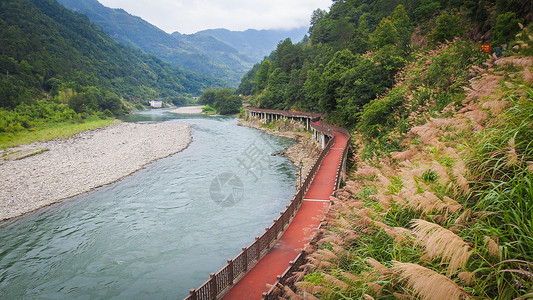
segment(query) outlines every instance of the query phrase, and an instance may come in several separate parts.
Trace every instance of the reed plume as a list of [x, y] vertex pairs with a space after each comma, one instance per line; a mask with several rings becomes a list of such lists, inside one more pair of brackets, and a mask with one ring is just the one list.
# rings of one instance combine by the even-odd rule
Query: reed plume
[[533, 173], [533, 161], [528, 161], [527, 164], [527, 170], [531, 173]]
[[323, 274], [323, 278], [327, 284], [331, 287], [334, 287], [344, 292], [350, 289], [351, 286], [345, 282], [339, 279], [332, 275], [328, 274]]
[[346, 272], [341, 272], [342, 276], [346, 278], [349, 282], [353, 284], [354, 283], [359, 282], [363, 280], [362, 278], [356, 275]]
[[304, 298], [295, 293], [292, 289], [286, 286], [283, 286], [283, 291], [285, 295], [289, 297], [288, 299], [293, 300], [303, 300]]
[[368, 258], [366, 261], [366, 263], [372, 267], [379, 273], [383, 275], [387, 275], [392, 273], [392, 271], [387, 267], [382, 264], [378, 261], [373, 258]]
[[344, 239], [338, 234], [334, 232], [330, 231], [328, 231], [328, 236], [325, 237], [319, 240], [318, 245], [322, 245], [326, 243], [341, 245], [341, 246], [346, 244]]
[[426, 249], [428, 258], [433, 259], [437, 257], [441, 257], [442, 262], [446, 262], [449, 264], [447, 274], [449, 275], [456, 271], [460, 267], [464, 267], [466, 264], [472, 253], [468, 244], [458, 236], [451, 231], [442, 227], [437, 224], [418, 219], [412, 221], [413, 233], [424, 245]]
[[508, 146], [506, 151], [506, 155], [507, 161], [506, 165], [509, 166], [515, 165], [519, 163], [519, 160], [518, 155], [516, 149], [515, 143], [515, 139], [514, 138], [510, 138], [508, 142]]
[[311, 282], [307, 282], [301, 281], [303, 282], [299, 282], [295, 283], [295, 285], [298, 289], [299, 291], [305, 295], [304, 297], [310, 294], [318, 294], [320, 290], [321, 290], [325, 287], [323, 287]]
[[308, 256], [307, 258], [309, 262], [305, 265], [311, 269], [316, 270], [332, 269], [335, 265], [333, 263], [316, 258], [312, 256]]
[[312, 294], [308, 293], [304, 293], [304, 297], [303, 295], [304, 300], [319, 300], [319, 298], [318, 298]]
[[494, 257], [500, 257], [501, 253], [498, 243], [491, 238], [485, 235], [483, 239], [488, 249], [489, 254]]
[[431, 270], [416, 264], [409, 263], [393, 262], [393, 269], [400, 273], [400, 280], [404, 280], [407, 281], [408, 286], [414, 290], [416, 295], [422, 299], [433, 300], [469, 299], [468, 295], [463, 289], [450, 279]]
[[456, 276], [463, 281], [467, 284], [468, 284], [472, 283], [475, 278], [475, 274], [471, 272], [461, 272]]
[[405, 299], [409, 300], [411, 299], [415, 299], [414, 297], [410, 295], [397, 293], [393, 293], [394, 298], [397, 299]]

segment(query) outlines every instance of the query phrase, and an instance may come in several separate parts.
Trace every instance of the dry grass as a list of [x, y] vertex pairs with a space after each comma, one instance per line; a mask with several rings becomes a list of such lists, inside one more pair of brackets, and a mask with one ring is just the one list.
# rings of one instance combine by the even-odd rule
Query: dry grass
[[484, 239], [483, 239], [487, 247], [489, 254], [494, 257], [501, 257], [501, 253], [502, 254], [499, 246], [498, 243], [491, 238], [487, 236], [484, 236]]
[[388, 275], [392, 273], [392, 271], [387, 267], [382, 264], [376, 260], [372, 258], [368, 258], [366, 261], [367, 264], [375, 269], [379, 274], [384, 275]]
[[422, 299], [435, 300], [444, 300], [465, 299], [469, 298], [467, 294], [463, 289], [450, 279], [431, 270], [416, 264], [396, 262], [392, 265], [394, 270], [400, 273], [400, 279], [407, 281], [408, 285], [414, 290], [416, 295]]
[[413, 234], [424, 244], [428, 258], [433, 259], [441, 256], [442, 262], [446, 262], [449, 264], [447, 272], [448, 275], [452, 274], [459, 268], [465, 266], [472, 253], [468, 244], [458, 236], [451, 231], [440, 226], [434, 223], [428, 222], [424, 220], [417, 219], [412, 221], [413, 227]]
[[467, 284], [471, 284], [475, 278], [475, 274], [471, 272], [461, 272], [456, 276]]

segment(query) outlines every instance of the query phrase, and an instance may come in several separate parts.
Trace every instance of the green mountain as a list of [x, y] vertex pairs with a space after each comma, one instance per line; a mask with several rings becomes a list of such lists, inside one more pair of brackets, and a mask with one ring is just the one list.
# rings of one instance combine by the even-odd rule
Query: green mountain
[[[364, 113], [364, 107], [373, 100], [382, 96], [396, 84], [397, 74], [421, 49], [433, 49], [455, 39], [468, 40], [473, 45], [484, 43], [492, 44], [493, 48], [509, 43], [520, 28], [518, 23], [533, 20], [533, 2], [517, 0], [486, 0], [482, 1], [428, 0], [364, 1], [358, 0], [334, 1], [329, 11], [318, 9], [312, 14], [309, 40], [294, 44], [289, 40], [282, 42], [272, 54], [254, 67], [245, 75], [237, 92], [248, 96], [252, 104], [265, 108], [311, 110], [328, 113], [332, 122], [351, 127], [357, 125]], [[465, 76], [464, 71], [471, 65], [466, 64], [453, 66], [462, 69], [455, 73], [442, 73], [452, 76]], [[459, 90], [444, 97], [450, 98]]]
[[223, 29], [203, 31], [196, 34], [181, 34], [177, 31], [171, 35], [140, 18], [132, 15], [121, 9], [114, 9], [103, 6], [96, 0], [57, 0], [68, 8], [85, 15], [94, 23], [100, 26], [117, 41], [154, 55], [173, 65], [205, 75], [214, 76], [223, 80], [231, 87], [236, 87], [247, 70], [271, 52], [279, 41], [289, 37], [299, 40], [304, 36], [306, 30], [302, 29], [294, 31], [270, 30], [263, 31], [251, 30], [243, 32], [234, 32]]
[[156, 98], [177, 102], [188, 94], [197, 95], [204, 89], [211, 86], [222, 86], [219, 80], [174, 67], [152, 55], [148, 55], [116, 42], [99, 27], [93, 24], [84, 16], [66, 9], [54, 0], [7, 0], [0, 2], [0, 72], [5, 75], [0, 77], [0, 108], [13, 109], [23, 103], [31, 104], [35, 99], [48, 96], [57, 96], [62, 91], [70, 90], [74, 93], [83, 93], [92, 87], [103, 93], [107, 91], [123, 99], [141, 102]]
[[[245, 31], [232, 31], [225, 29], [212, 29], [200, 31], [191, 36], [210, 36], [226, 43], [236, 49], [241, 53], [250, 58], [255, 62], [261, 61], [263, 58], [271, 53], [279, 42], [288, 38], [295, 42], [302, 41], [308, 30], [307, 26], [290, 30], [261, 30], [249, 29]], [[173, 36], [179, 36], [179, 33], [174, 33]]]

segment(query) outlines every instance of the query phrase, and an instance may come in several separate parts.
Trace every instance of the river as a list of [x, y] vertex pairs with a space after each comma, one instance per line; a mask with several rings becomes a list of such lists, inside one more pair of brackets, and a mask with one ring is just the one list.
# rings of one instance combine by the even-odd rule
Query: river
[[292, 144], [291, 140], [267, 135], [259, 130], [237, 126], [236, 118], [172, 114], [165, 110], [152, 110], [138, 113], [124, 120], [131, 122], [179, 122], [191, 124], [193, 141], [187, 149], [170, 157], [159, 160], [120, 181], [15, 219], [0, 224], [0, 294], [2, 299], [180, 299], [187, 295], [189, 290], [198, 286], [240, 252], [241, 248], [249, 244], [268, 227], [290, 201], [295, 191], [295, 169], [286, 158], [270, 155]]

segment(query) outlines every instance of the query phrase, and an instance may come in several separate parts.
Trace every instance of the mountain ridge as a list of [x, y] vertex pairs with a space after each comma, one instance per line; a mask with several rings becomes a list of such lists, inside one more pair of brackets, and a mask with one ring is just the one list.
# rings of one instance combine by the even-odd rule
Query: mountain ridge
[[[147, 53], [153, 54], [171, 64], [200, 74], [217, 77], [223, 80], [231, 87], [235, 87], [239, 84], [242, 77], [254, 64], [275, 49], [277, 42], [285, 39], [285, 35], [293, 35], [290, 31], [286, 34], [282, 31], [273, 31], [272, 37], [267, 39], [271, 45], [268, 47], [264, 46], [264, 42], [259, 44], [260, 52], [257, 46], [241, 42], [244, 47], [244, 52], [237, 48], [234, 37], [229, 42], [217, 36], [203, 32], [194, 34], [183, 34], [176, 32], [169, 34], [139, 17], [130, 14], [123, 9], [117, 9], [106, 7], [96, 0], [57, 0], [60, 4], [78, 13], [84, 14], [94, 23], [102, 27], [104, 31], [116, 40], [131, 47], [140, 49]], [[266, 35], [257, 31], [262, 37]], [[257, 38], [256, 40], [262, 40], [265, 38]], [[238, 31], [235, 35], [241, 35]]]

